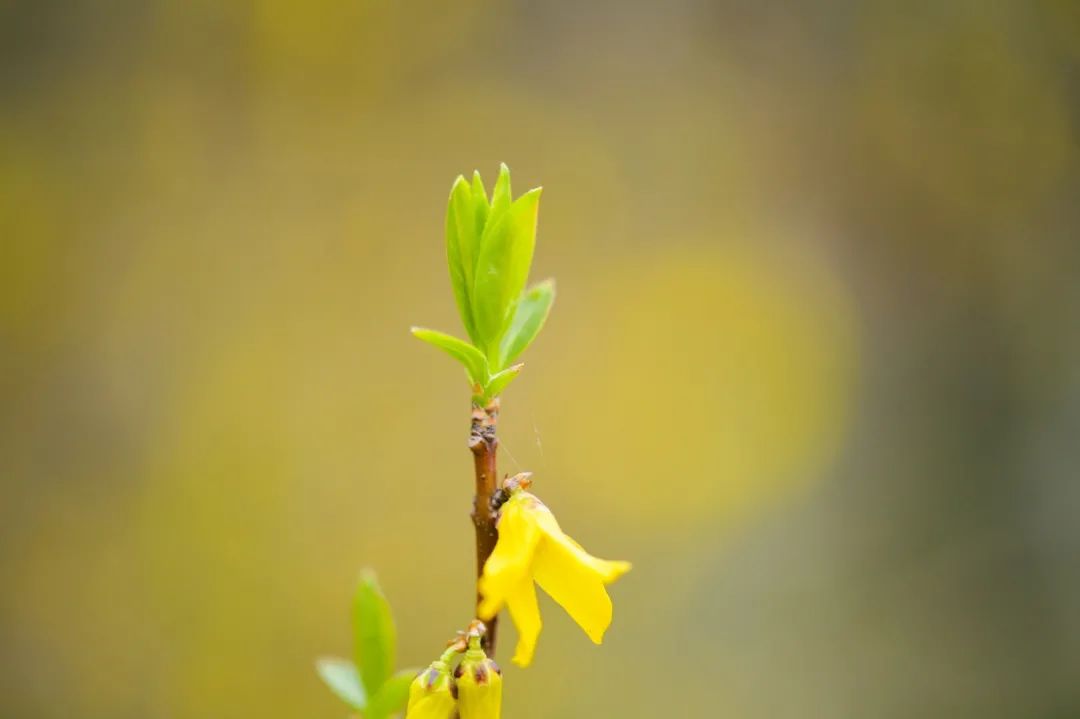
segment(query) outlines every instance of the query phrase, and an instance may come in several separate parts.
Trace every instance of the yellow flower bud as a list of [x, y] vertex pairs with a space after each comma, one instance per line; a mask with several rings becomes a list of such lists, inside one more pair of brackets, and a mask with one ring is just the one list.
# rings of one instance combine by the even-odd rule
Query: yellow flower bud
[[429, 668], [421, 672], [411, 684], [406, 715], [407, 719], [450, 719], [454, 712], [456, 704], [453, 694], [453, 684], [446, 655], [432, 663]]
[[500, 719], [501, 711], [502, 685], [501, 671], [495, 662], [487, 657], [480, 645], [479, 635], [469, 637], [469, 647], [455, 673], [460, 719]]

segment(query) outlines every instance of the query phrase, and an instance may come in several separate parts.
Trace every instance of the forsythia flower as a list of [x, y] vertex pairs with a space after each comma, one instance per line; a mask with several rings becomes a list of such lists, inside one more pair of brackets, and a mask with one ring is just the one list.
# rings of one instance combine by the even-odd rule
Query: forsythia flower
[[449, 719], [453, 714], [456, 706], [452, 691], [452, 682], [447, 658], [454, 653], [449, 650], [441, 659], [433, 663], [416, 677], [410, 686], [408, 706], [406, 712], [407, 719]]
[[468, 649], [455, 672], [460, 719], [500, 719], [501, 711], [502, 685], [501, 671], [494, 661], [487, 657], [480, 645], [480, 635], [474, 632], [469, 638]]
[[595, 643], [599, 644], [612, 619], [612, 604], [605, 587], [631, 568], [629, 562], [601, 560], [587, 553], [579, 544], [563, 533], [551, 512], [537, 497], [526, 491], [530, 484], [527, 476], [508, 480], [504, 487], [511, 495], [502, 507], [498, 527], [499, 536], [495, 549], [485, 564], [478, 586], [482, 597], [478, 612], [481, 619], [491, 620], [505, 603], [518, 630], [519, 639], [512, 662], [524, 667], [531, 662], [542, 625], [533, 580], [569, 613]]

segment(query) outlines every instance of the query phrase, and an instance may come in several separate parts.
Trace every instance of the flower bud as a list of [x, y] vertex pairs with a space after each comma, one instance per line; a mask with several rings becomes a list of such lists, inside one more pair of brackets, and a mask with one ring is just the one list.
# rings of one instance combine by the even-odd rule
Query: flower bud
[[434, 662], [414, 679], [410, 687], [408, 704], [406, 714], [407, 719], [448, 719], [454, 714], [455, 702], [453, 694], [453, 683], [445, 654], [440, 660]]
[[495, 662], [487, 657], [480, 645], [480, 638], [478, 634], [472, 634], [469, 638], [468, 649], [455, 672], [459, 712], [461, 719], [500, 719], [501, 709], [502, 683], [501, 671]]

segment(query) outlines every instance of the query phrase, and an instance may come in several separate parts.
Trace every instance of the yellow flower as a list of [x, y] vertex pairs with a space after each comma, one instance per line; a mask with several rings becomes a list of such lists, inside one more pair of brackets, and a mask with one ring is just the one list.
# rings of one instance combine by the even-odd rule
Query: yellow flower
[[410, 685], [409, 700], [406, 712], [407, 719], [448, 719], [453, 715], [456, 705], [452, 692], [452, 684], [447, 657], [453, 653], [449, 652], [439, 660], [431, 664], [429, 668], [421, 672]]
[[599, 644], [612, 619], [612, 604], [605, 587], [631, 568], [629, 562], [601, 560], [587, 553], [579, 544], [563, 533], [551, 512], [537, 497], [525, 490], [530, 486], [527, 475], [507, 480], [505, 488], [511, 495], [502, 508], [498, 526], [499, 536], [495, 549], [485, 564], [479, 587], [482, 598], [478, 611], [481, 619], [490, 620], [505, 604], [518, 630], [519, 640], [512, 661], [523, 667], [531, 662], [542, 625], [534, 585], [534, 581], [569, 613], [595, 643]]
[[460, 719], [500, 719], [501, 711], [502, 685], [501, 671], [494, 661], [487, 657], [480, 645], [480, 634], [474, 633], [470, 635], [468, 649], [455, 672]]

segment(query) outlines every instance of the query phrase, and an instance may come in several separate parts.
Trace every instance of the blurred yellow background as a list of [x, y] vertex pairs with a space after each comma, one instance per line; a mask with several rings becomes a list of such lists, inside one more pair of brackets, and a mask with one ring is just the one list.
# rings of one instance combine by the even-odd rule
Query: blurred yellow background
[[496, 2], [56, 0], [0, 3], [0, 717], [343, 717], [346, 712], [312, 670], [317, 655], [350, 653], [349, 602], [359, 568], [375, 567], [398, 615], [402, 666], [427, 664], [471, 612], [473, 559], [467, 386], [457, 365], [408, 335], [414, 323], [461, 334], [447, 278], [441, 232], [446, 198], [455, 175], [510, 164], [516, 193], [544, 184], [534, 279], [556, 276], [560, 292], [550, 321], [503, 400], [501, 469], [535, 471], [535, 486], [568, 531], [599, 556], [633, 560], [636, 569], [612, 588], [616, 621], [598, 649], [549, 600], [535, 666], [506, 668], [506, 717], [1063, 717], [1080, 715], [1080, 487], [1075, 480], [1080, 417], [1080, 5], [1066, 0], [944, 3]]

